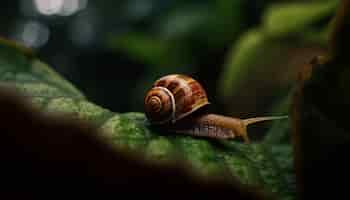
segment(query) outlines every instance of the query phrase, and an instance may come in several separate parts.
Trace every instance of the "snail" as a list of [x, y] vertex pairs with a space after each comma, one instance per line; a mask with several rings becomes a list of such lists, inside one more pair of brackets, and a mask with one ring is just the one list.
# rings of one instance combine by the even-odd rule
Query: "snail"
[[200, 83], [190, 76], [181, 74], [170, 74], [162, 77], [155, 81], [147, 92], [144, 98], [144, 108], [147, 121], [152, 125], [172, 132], [191, 135], [193, 136], [214, 138], [221, 139], [231, 139], [237, 136], [242, 137], [245, 143], [249, 143], [250, 141], [247, 132], [247, 126], [251, 124], [263, 121], [287, 118], [289, 116], [272, 116], [258, 117], [243, 119], [216, 114], [208, 113], [205, 108], [210, 104], [206, 92]]

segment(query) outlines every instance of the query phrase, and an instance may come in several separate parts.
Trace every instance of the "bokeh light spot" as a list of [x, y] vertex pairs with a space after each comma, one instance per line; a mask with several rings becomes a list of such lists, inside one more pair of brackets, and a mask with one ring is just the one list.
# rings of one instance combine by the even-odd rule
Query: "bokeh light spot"
[[17, 24], [16, 29], [14, 35], [14, 39], [22, 43], [26, 46], [32, 48], [38, 48], [44, 45], [48, 42], [50, 34], [50, 31], [47, 26], [39, 22], [35, 21], [26, 21], [28, 22], [24, 22]]
[[36, 8], [38, 12], [45, 15], [49, 15], [58, 14], [62, 8], [64, 4], [64, 0], [34, 0]]
[[88, 1], [86, 0], [34, 0], [35, 5], [36, 9], [40, 14], [47, 15], [53, 15], [68, 16], [73, 14], [81, 10], [86, 8], [87, 6]]

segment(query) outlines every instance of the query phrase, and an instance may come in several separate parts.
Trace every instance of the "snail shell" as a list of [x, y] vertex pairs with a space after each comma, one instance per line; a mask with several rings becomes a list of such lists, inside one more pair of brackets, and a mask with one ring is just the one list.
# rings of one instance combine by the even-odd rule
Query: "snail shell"
[[208, 104], [209, 104], [206, 92], [199, 82], [192, 78], [188, 76], [179, 74], [171, 74], [160, 78], [155, 81], [151, 88], [147, 93], [144, 99], [145, 114], [148, 120], [152, 123], [157, 124], [174, 123], [179, 120]]

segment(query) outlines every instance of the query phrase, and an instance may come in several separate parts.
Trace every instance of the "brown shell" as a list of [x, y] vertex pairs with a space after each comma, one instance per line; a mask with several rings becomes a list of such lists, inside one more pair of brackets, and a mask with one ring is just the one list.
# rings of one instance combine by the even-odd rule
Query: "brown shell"
[[[153, 84], [151, 89], [147, 93], [145, 100], [145, 112], [147, 117], [151, 122], [158, 123], [165, 123], [170, 121], [174, 122], [188, 115], [202, 107], [209, 104], [206, 92], [199, 82], [188, 76], [179, 74], [170, 74], [172, 75], [167, 75], [159, 79]], [[160, 98], [163, 102], [161, 106], [156, 103]], [[172, 99], [175, 103], [174, 107], [171, 105]], [[174, 96], [173, 97], [169, 96], [169, 94]], [[158, 98], [154, 98], [155, 95]], [[160, 107], [163, 109], [158, 109]]]

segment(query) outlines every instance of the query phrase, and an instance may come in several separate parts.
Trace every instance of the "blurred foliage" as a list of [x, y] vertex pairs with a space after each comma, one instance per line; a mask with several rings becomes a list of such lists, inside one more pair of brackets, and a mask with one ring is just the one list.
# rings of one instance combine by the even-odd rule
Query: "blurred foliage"
[[207, 90], [213, 110], [221, 113], [246, 117], [250, 114], [256, 115], [271, 111], [271, 106], [285, 96], [297, 66], [305, 61], [305, 57], [323, 52], [328, 31], [327, 24], [336, 3], [330, 0], [301, 1], [273, 0], [262, 1], [258, 0], [248, 1], [240, 0], [228, 1], [224, 0], [212, 1], [204, 1], [192, 0], [188, 1], [156, 0], [87, 1], [87, 7], [68, 16], [42, 14], [37, 10], [35, 1], [19, 1], [4, 2], [3, 28], [0, 33], [27, 45], [32, 43], [23, 38], [24, 29], [29, 25], [49, 31], [48, 41], [40, 46], [34, 46], [40, 58], [44, 59], [56, 70], [81, 89], [95, 103], [105, 106], [114, 111], [126, 112], [130, 110], [143, 111], [142, 99], [148, 86], [157, 78], [168, 73], [185, 73], [193, 76], [204, 85]]
[[227, 58], [219, 80], [218, 94], [227, 105], [231, 108], [231, 112], [238, 113], [244, 115], [251, 112], [269, 112], [275, 101], [285, 97], [293, 84], [297, 73], [301, 66], [307, 63], [310, 57], [322, 54], [326, 51], [329, 37], [329, 31], [332, 26], [331, 19], [334, 14], [335, 9], [339, 1], [332, 1], [294, 2], [275, 3], [269, 6], [265, 11], [262, 17], [262, 23], [258, 26], [241, 35], [237, 43], [234, 44]]
[[[306, 63], [311, 56], [323, 54], [326, 50], [332, 16], [339, 1], [327, 0], [307, 2], [301, 1], [267, 1], [254, 3], [236, 0], [238, 1], [207, 1], [199, 3], [196, 1], [171, 3], [161, 11], [147, 19], [147, 29], [130, 29], [118, 34], [112, 33], [107, 36], [106, 45], [116, 52], [123, 52], [132, 60], [145, 64], [145, 70], [140, 79], [135, 80], [135, 86], [132, 92], [132, 107], [136, 110], [141, 110], [141, 100], [148, 86], [157, 78], [165, 74], [174, 73], [184, 73], [192, 75], [204, 85], [207, 90], [210, 100], [215, 103], [212, 109], [227, 114], [247, 117], [272, 111], [274, 104], [287, 96], [292, 85], [299, 67]], [[144, 23], [144, 19], [139, 21]]]
[[156, 79], [163, 75], [171, 73], [186, 73], [194, 76], [202, 82], [208, 90], [209, 95], [212, 101], [216, 100], [215, 94], [216, 80], [221, 67], [220, 61], [226, 48], [233, 43], [241, 32], [255, 22], [257, 17], [253, 14], [264, 6], [260, 3], [252, 4], [240, 0], [232, 1], [219, 0], [219, 1], [178, 1], [171, 3], [160, 12], [147, 19], [147, 29], [132, 28], [119, 34], [112, 33], [108, 36], [105, 44], [116, 52], [125, 52], [127, 56], [136, 61], [145, 64], [145, 70], [140, 80], [136, 80], [132, 98], [133, 106], [136, 110], [141, 110], [142, 103], [140, 100], [148, 87]]
[[[185, 2], [179, 3], [173, 8], [164, 13], [152, 21], [151, 31], [139, 31], [135, 33], [126, 32], [125, 35], [111, 35], [108, 43], [111, 47], [121, 51], [126, 51], [132, 57], [139, 59], [143, 62], [150, 65], [150, 68], [157, 67], [167, 68], [173, 66], [181, 67], [186, 64], [192, 64], [191, 59], [191, 52], [182, 52], [185, 51], [190, 51], [197, 45], [202, 45], [208, 48], [221, 48], [233, 40], [242, 27], [244, 20], [244, 16], [242, 12], [243, 3], [240, 1], [224, 1], [220, 1], [197, 3], [191, 3]], [[178, 45], [183, 48], [177, 48]]]
[[[141, 153], [152, 161], [174, 161], [178, 159], [185, 161], [192, 173], [207, 177], [224, 177], [228, 180], [238, 178], [240, 182], [272, 194], [280, 199], [292, 199], [295, 195], [295, 188], [293, 178], [292, 164], [290, 155], [292, 150], [289, 142], [275, 141], [273, 149], [262, 140], [258, 140], [248, 146], [239, 141], [222, 141], [210, 140], [183, 135], [175, 135], [158, 132], [149, 128], [145, 122], [145, 117], [143, 113], [128, 112], [124, 113], [115, 113], [91, 102], [70, 83], [63, 78], [43, 62], [32, 56], [15, 45], [8, 43], [0, 43], [0, 80], [1, 86], [5, 86], [23, 94], [32, 105], [44, 112], [65, 117], [72, 120], [81, 120], [97, 127], [109, 142], [119, 148], [124, 148]], [[282, 132], [287, 133], [286, 129], [289, 129], [289, 120], [282, 120], [283, 125], [267, 134], [277, 135], [272, 132]]]

